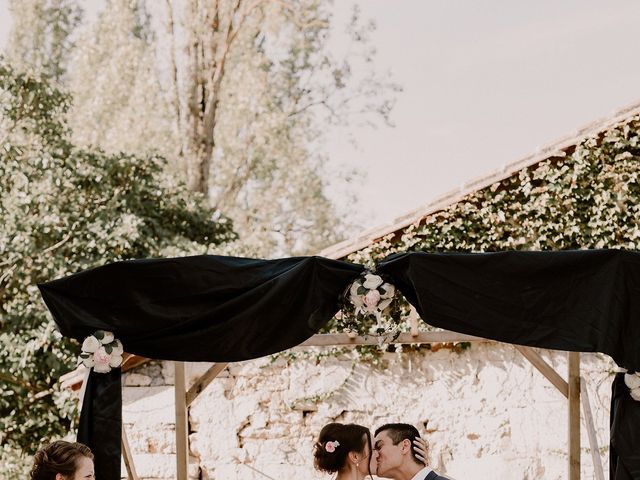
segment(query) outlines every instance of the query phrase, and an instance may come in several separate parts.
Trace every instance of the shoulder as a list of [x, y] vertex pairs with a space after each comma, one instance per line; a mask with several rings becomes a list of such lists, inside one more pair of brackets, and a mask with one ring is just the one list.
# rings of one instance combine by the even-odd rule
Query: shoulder
[[431, 471], [425, 478], [425, 480], [455, 480], [450, 477], [443, 476], [439, 474], [434, 471]]

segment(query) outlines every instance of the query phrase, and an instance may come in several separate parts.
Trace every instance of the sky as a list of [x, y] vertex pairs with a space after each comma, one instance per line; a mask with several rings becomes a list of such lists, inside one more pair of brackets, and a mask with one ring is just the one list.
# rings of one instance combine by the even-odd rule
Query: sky
[[[332, 135], [329, 151], [333, 162], [366, 166], [367, 180], [358, 189], [358, 196], [375, 210], [367, 226], [377, 226], [418, 208], [445, 193], [527, 155], [590, 122], [609, 115], [618, 109], [640, 100], [640, 39], [637, 26], [640, 21], [640, 2], [623, 0], [611, 2], [580, 0], [520, 2], [493, 0], [475, 1], [368, 0], [360, 2], [363, 13], [375, 19], [378, 28], [372, 40], [379, 50], [376, 63], [380, 69], [389, 70], [404, 89], [398, 100], [393, 116], [396, 128], [356, 131], [359, 149], [351, 148], [345, 135]], [[346, 18], [350, 2], [340, 0], [336, 14]]]
[[[377, 48], [376, 66], [403, 87], [392, 115], [395, 127], [365, 128], [355, 126], [350, 135], [338, 128], [327, 132], [327, 151], [332, 167], [353, 168], [365, 174], [364, 178], [349, 187], [358, 200], [362, 214], [358, 221], [362, 228], [377, 227], [426, 204], [445, 193], [536, 151], [540, 147], [575, 131], [580, 127], [640, 100], [640, 40], [637, 27], [640, 21], [640, 2], [633, 0], [598, 1], [580, 0], [514, 2], [505, 0], [464, 1], [398, 0], [359, 0], [362, 15], [375, 21], [377, 28], [371, 40]], [[334, 4], [336, 25], [345, 24], [351, 13], [353, 0], [336, 0]], [[0, 49], [4, 44], [10, 25], [4, 0], [0, 0]], [[338, 49], [344, 39], [337, 35], [332, 40]], [[336, 203], [349, 201], [338, 197]]]

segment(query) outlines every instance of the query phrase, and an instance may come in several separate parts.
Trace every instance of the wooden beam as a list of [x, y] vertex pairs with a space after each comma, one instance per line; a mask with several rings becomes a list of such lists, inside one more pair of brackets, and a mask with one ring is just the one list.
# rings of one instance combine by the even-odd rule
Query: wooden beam
[[519, 345], [515, 345], [515, 348], [536, 368], [568, 399], [569, 394], [568, 384], [533, 348]]
[[135, 468], [133, 459], [127, 437], [124, 424], [122, 424], [121, 445], [122, 449], [122, 453], [129, 480], [139, 480]]
[[590, 445], [590, 449], [592, 458], [595, 476], [596, 480], [605, 480], [604, 473], [598, 445], [594, 423], [588, 392], [584, 378], [580, 377], [582, 407]]
[[[447, 331], [434, 331], [432, 332], [421, 332], [414, 336], [410, 333], [401, 333], [397, 339], [385, 342], [391, 344], [409, 344], [432, 343], [473, 342], [491, 342], [491, 340], [473, 336]], [[318, 334], [314, 335], [297, 347], [320, 346], [362, 345], [379, 345], [379, 337], [375, 335], [351, 336], [345, 333], [338, 333], [334, 334]]]
[[569, 471], [568, 480], [580, 480], [580, 396], [580, 352], [568, 352], [568, 385], [569, 389], [568, 404], [568, 430], [569, 434], [568, 438], [569, 448], [568, 455], [569, 463], [568, 467]]
[[215, 363], [201, 376], [196, 381], [192, 387], [186, 392], [186, 404], [188, 408], [197, 397], [211, 382], [218, 375], [225, 369], [228, 364], [226, 363]]
[[188, 458], [189, 454], [188, 435], [188, 411], [186, 403], [186, 370], [184, 362], [174, 362], [175, 372], [174, 376], [175, 380], [175, 409], [176, 417], [175, 421], [176, 441], [176, 480], [188, 480]]

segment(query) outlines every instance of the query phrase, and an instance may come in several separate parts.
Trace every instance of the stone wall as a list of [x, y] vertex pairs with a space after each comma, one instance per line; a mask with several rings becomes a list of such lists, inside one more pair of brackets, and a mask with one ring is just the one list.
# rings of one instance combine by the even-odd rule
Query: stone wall
[[[321, 356], [329, 350], [295, 351], [299, 357], [292, 361], [288, 355], [233, 364], [209, 385], [190, 408], [190, 477], [196, 479], [241, 479], [252, 480], [301, 478], [320, 479], [330, 477], [315, 472], [312, 466], [312, 444], [323, 424], [334, 421], [359, 423], [373, 428], [389, 421], [401, 421], [415, 424], [430, 443], [432, 466], [453, 478], [546, 479], [564, 479], [567, 475], [567, 407], [565, 398], [510, 345], [485, 343], [459, 352], [447, 349], [385, 354], [382, 366], [373, 366], [358, 361], [352, 353]], [[138, 473], [143, 479], [174, 479], [175, 475], [173, 364], [169, 362], [153, 362], [125, 375], [123, 416]], [[606, 473], [608, 467], [608, 433], [610, 390], [614, 365], [607, 357], [597, 354], [583, 354], [581, 367], [587, 386], [596, 425], [599, 450]], [[582, 433], [582, 480], [595, 479], [583, 416]], [[542, 351], [542, 355], [561, 375], [567, 377], [566, 353]], [[189, 364], [190, 383], [209, 366], [205, 364]]]

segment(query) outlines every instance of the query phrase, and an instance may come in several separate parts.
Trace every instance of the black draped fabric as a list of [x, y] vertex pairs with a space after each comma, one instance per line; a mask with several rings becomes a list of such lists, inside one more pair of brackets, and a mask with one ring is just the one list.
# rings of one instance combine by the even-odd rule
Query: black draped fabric
[[121, 467], [121, 447], [122, 410], [121, 369], [115, 369], [105, 374], [91, 371], [86, 386], [78, 430], [77, 441], [89, 446], [94, 453], [95, 470], [98, 480], [107, 479], [120, 479]]
[[610, 480], [636, 480], [640, 478], [640, 403], [631, 397], [629, 390], [624, 381], [624, 374], [618, 372], [612, 386], [612, 393], [610, 417], [611, 428], [610, 433]]
[[40, 291], [63, 335], [80, 340], [100, 329], [114, 332], [127, 352], [147, 357], [167, 360], [229, 362], [251, 359], [281, 351], [299, 344], [314, 334], [338, 311], [340, 294], [363, 270], [363, 266], [317, 257], [307, 257], [267, 260], [214, 256], [194, 256], [181, 258], [126, 261], [103, 266], [40, 285]]
[[560, 350], [607, 353], [620, 365], [630, 370], [640, 370], [640, 253], [616, 250], [546, 252], [506, 252], [475, 254], [404, 253], [390, 256], [379, 264], [378, 272], [388, 275], [427, 323], [449, 330], [510, 343]]
[[[130, 353], [166, 360], [230, 362], [255, 358], [293, 347], [313, 335], [338, 311], [341, 292], [363, 271], [363, 266], [317, 257], [289, 258], [272, 261], [213, 256], [118, 262], [40, 285], [41, 293], [62, 333], [80, 340], [100, 329], [112, 331]], [[379, 263], [377, 271], [397, 286], [426, 322], [445, 329], [510, 343], [573, 351], [597, 351], [610, 355], [619, 365], [631, 370], [640, 370], [640, 254], [616, 250], [595, 251], [509, 252], [478, 254], [405, 253], [391, 256]], [[98, 470], [98, 480], [116, 480], [115, 467], [120, 461], [120, 438], [100, 433], [121, 421], [121, 392], [113, 377], [120, 374], [115, 372], [110, 376], [92, 373], [83, 408], [80, 437], [94, 449], [97, 465], [115, 465], [112, 469]], [[615, 445], [616, 476], [623, 466], [632, 477], [619, 476], [614, 479], [640, 478], [637, 468], [638, 436], [638, 404], [631, 404], [628, 397], [619, 396], [612, 414], [612, 441]]]
[[[317, 332], [338, 310], [341, 293], [363, 270], [362, 266], [316, 257], [305, 257], [276, 260], [266, 260], [213, 256], [196, 256], [183, 258], [126, 261], [107, 265], [39, 285], [40, 291], [62, 334], [80, 340], [100, 329], [114, 332], [127, 352], [152, 358], [185, 361], [231, 362], [256, 358], [287, 349], [299, 344]], [[121, 405], [120, 369], [107, 375], [92, 372], [83, 403], [78, 439], [94, 451], [97, 480], [120, 480], [120, 445]]]

